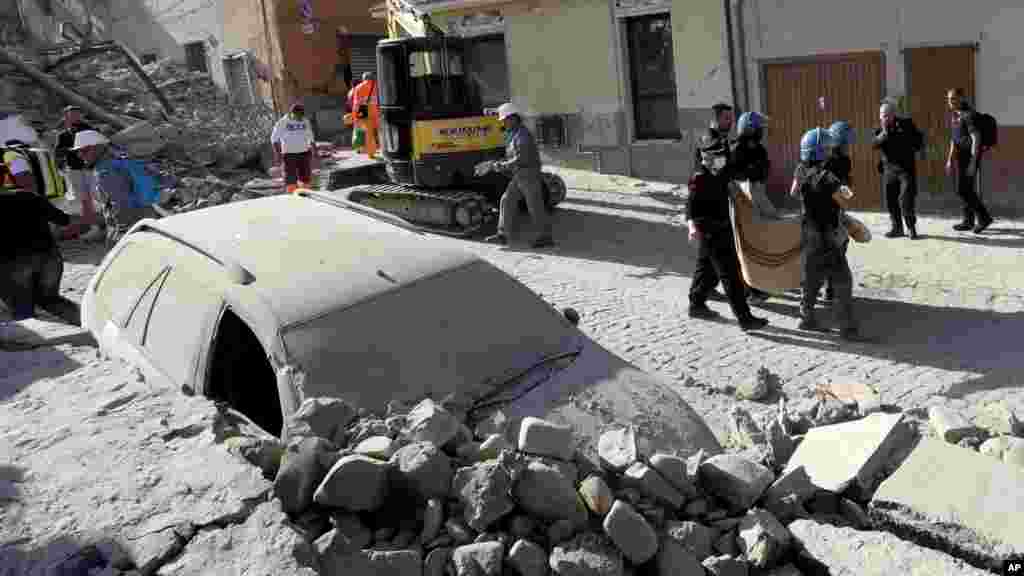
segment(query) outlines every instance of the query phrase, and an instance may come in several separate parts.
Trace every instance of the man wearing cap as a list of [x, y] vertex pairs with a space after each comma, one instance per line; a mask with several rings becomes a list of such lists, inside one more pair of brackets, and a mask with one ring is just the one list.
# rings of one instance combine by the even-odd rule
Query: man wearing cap
[[114, 158], [107, 138], [95, 130], [86, 130], [76, 133], [74, 146], [70, 150], [76, 153], [86, 166], [93, 170], [93, 190], [94, 198], [100, 206], [106, 228], [106, 239], [113, 244], [129, 228], [143, 218], [158, 218], [159, 214], [150, 206], [146, 205], [140, 193], [136, 190], [130, 173], [111, 162]]
[[[81, 206], [81, 226], [92, 226], [96, 224], [96, 220], [92, 181], [92, 171], [87, 168], [82, 160], [70, 149], [74, 147], [75, 135], [80, 131], [96, 129], [83, 121], [81, 110], [78, 106], [69, 106], [64, 109], [64, 129], [58, 133], [55, 148], [55, 154], [58, 165], [64, 168], [65, 178], [70, 190], [69, 198], [77, 196]], [[95, 226], [94, 230], [99, 231], [99, 227]]]
[[315, 149], [314, 135], [311, 124], [304, 114], [304, 105], [300, 102], [296, 102], [291, 107], [289, 113], [284, 116], [275, 124], [271, 136], [271, 140], [274, 150], [275, 164], [284, 164], [285, 184], [292, 191], [299, 182], [307, 186], [312, 184], [312, 166]]
[[507, 222], [510, 214], [514, 215], [518, 213], [520, 200], [525, 199], [528, 210], [538, 231], [538, 235], [532, 243], [532, 247], [537, 248], [553, 246], [552, 226], [545, 202], [541, 177], [541, 159], [534, 137], [523, 124], [519, 109], [513, 103], [504, 103], [498, 109], [498, 115], [504, 126], [506, 134], [506, 159], [493, 163], [493, 169], [511, 174], [511, 180], [500, 200], [498, 229], [496, 234], [486, 238], [490, 243], [507, 244]]

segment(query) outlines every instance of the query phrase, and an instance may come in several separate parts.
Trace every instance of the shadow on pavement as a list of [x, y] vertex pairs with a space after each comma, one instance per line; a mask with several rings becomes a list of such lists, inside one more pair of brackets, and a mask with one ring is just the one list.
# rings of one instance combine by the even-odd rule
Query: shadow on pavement
[[107, 252], [104, 242], [86, 242], [78, 240], [73, 240], [60, 243], [59, 247], [66, 263], [80, 264], [98, 266]]
[[[837, 333], [819, 333], [772, 325], [757, 333], [759, 337], [779, 343], [822, 350], [847, 350], [857, 354], [918, 366], [926, 366], [946, 370], [979, 373], [976, 377], [937, 392], [951, 398], [960, 398], [976, 392], [1016, 386], [1024, 366], [1024, 356], [1021, 352], [1020, 335], [1024, 326], [1024, 313], [1006, 313], [984, 310], [927, 305], [865, 297], [855, 297], [855, 312], [864, 334], [873, 341], [862, 343], [851, 343], [840, 340]], [[799, 317], [798, 302], [774, 299], [758, 307], [795, 318]], [[831, 308], [818, 306], [818, 316], [823, 325], [835, 328]]]
[[675, 215], [681, 213], [679, 208], [670, 208], [655, 206], [647, 206], [632, 204], [627, 204], [587, 198], [575, 197], [566, 199], [566, 203], [572, 204], [576, 204], [636, 212], [641, 212], [664, 215]]
[[78, 537], [60, 536], [43, 545], [35, 547], [25, 546], [23, 542], [0, 542], [0, 574], [48, 574], [78, 576], [103, 573], [118, 573], [114, 568], [129, 568], [134, 564], [122, 546], [113, 540], [107, 539], [87, 543]]
[[920, 236], [924, 238], [950, 242], [955, 242], [974, 245], [1014, 248], [1024, 247], [1024, 231], [1008, 230], [1004, 230], [999, 236], [993, 236], [990, 229], [978, 234], [974, 234], [959, 236], [950, 236], [929, 234]]
[[25, 476], [23, 468], [9, 464], [0, 464], [0, 509], [6, 508], [8, 504], [20, 501], [21, 497], [21, 492], [17, 484], [23, 481]]
[[525, 222], [530, 218], [523, 213], [519, 225], [509, 231], [513, 240], [505, 250], [528, 253], [549, 253], [582, 259], [649, 268], [651, 272], [642, 273], [641, 277], [680, 276], [691, 277], [695, 268], [696, 250], [688, 243], [685, 229], [666, 222], [649, 221], [621, 215], [596, 212], [560, 206], [553, 214], [553, 224], [556, 247], [532, 250], [526, 239], [533, 237], [533, 228]]
[[29, 350], [13, 352], [0, 352], [4, 362], [0, 368], [0, 401], [6, 400], [38, 380], [59, 377], [79, 368], [83, 365], [57, 348], [46, 346]]

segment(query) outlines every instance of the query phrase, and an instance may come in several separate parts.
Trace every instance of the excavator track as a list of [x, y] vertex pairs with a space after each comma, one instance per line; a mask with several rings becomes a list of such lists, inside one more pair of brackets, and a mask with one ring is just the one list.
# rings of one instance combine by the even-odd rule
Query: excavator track
[[337, 191], [347, 200], [392, 214], [420, 229], [433, 233], [454, 237], [465, 238], [480, 234], [486, 226], [494, 220], [493, 210], [484, 196], [472, 191], [455, 189], [433, 190], [394, 184], [364, 184]]

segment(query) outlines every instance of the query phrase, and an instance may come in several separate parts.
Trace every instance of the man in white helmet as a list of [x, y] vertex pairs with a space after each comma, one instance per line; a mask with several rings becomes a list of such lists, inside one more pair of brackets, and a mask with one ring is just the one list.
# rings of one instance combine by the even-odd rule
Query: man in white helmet
[[487, 238], [487, 242], [507, 244], [507, 218], [517, 213], [520, 199], [525, 199], [528, 210], [538, 230], [537, 236], [530, 246], [537, 248], [553, 246], [552, 226], [543, 195], [540, 155], [534, 137], [523, 124], [519, 109], [513, 103], [504, 103], [498, 109], [499, 119], [503, 122], [506, 133], [506, 159], [494, 163], [493, 168], [511, 174], [511, 180], [500, 200], [500, 212], [497, 233]]

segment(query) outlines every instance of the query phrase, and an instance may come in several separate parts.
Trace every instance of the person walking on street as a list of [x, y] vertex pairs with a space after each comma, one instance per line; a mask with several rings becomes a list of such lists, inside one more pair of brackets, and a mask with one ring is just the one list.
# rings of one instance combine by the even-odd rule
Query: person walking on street
[[272, 130], [271, 141], [274, 151], [274, 165], [283, 164], [285, 182], [288, 192], [293, 192], [300, 187], [310, 186], [312, 182], [312, 169], [316, 148], [312, 125], [304, 114], [304, 105], [299, 101], [291, 106], [289, 113], [279, 119]]
[[[364, 153], [372, 158], [376, 155], [379, 147], [378, 133], [380, 116], [378, 102], [377, 83], [373, 72], [363, 72], [362, 81], [353, 88], [351, 99], [351, 106], [355, 132], [353, 147], [358, 152]], [[357, 142], [358, 134], [362, 132], [362, 142]]]
[[839, 193], [850, 199], [853, 192], [826, 166], [826, 147], [831, 137], [827, 130], [816, 128], [805, 132], [800, 143], [800, 163], [797, 168], [794, 180], [803, 205], [803, 216], [801, 224], [801, 266], [802, 286], [799, 328], [803, 330], [822, 330], [815, 315], [815, 304], [824, 280], [830, 277], [835, 294], [835, 309], [840, 325], [840, 336], [847, 340], [860, 340], [859, 329], [854, 320], [852, 301], [852, 274], [837, 235], [841, 211], [834, 195]]
[[63, 271], [63, 257], [51, 233], [50, 224], [67, 227], [73, 222], [70, 216], [57, 208], [35, 190], [34, 178], [27, 163], [21, 158], [4, 158], [4, 181], [0, 191], [0, 299], [12, 314], [14, 321], [33, 318], [37, 306], [71, 324], [80, 325], [80, 313], [76, 303], [60, 295], [59, 289]]
[[706, 302], [719, 280], [723, 285], [732, 311], [744, 331], [761, 329], [768, 324], [768, 320], [753, 316], [746, 299], [745, 287], [741, 277], [729, 210], [731, 175], [726, 171], [731, 153], [727, 140], [705, 140], [701, 153], [701, 162], [689, 180], [689, 192], [686, 205], [686, 217], [689, 230], [689, 239], [698, 245], [698, 258], [695, 272], [689, 293], [689, 314], [690, 318], [711, 319], [719, 318], [719, 314], [708, 307]]
[[80, 223], [83, 228], [90, 229], [82, 239], [90, 239], [103, 232], [97, 224], [92, 182], [92, 171], [87, 168], [82, 160], [72, 151], [77, 133], [86, 130], [95, 130], [92, 126], [83, 121], [81, 110], [78, 106], [69, 106], [64, 109], [64, 129], [58, 133], [55, 148], [55, 154], [58, 165], [63, 167], [66, 181], [70, 189], [69, 197], [78, 199], [81, 207], [81, 216]]
[[951, 174], [955, 167], [957, 174], [957, 193], [963, 205], [963, 220], [952, 228], [957, 231], [973, 230], [976, 234], [982, 232], [992, 223], [993, 219], [979, 197], [976, 185], [976, 176], [979, 171], [982, 157], [981, 138], [976, 121], [976, 114], [967, 100], [962, 89], [954, 88], [947, 92], [947, 105], [953, 116], [953, 127], [946, 165], [946, 174]]
[[[848, 153], [851, 129], [848, 123], [844, 121], [837, 121], [828, 128], [828, 145], [826, 151], [825, 169], [835, 175], [839, 180], [841, 184], [848, 187], [852, 186], [852, 160]], [[837, 230], [837, 242], [843, 254], [847, 254], [850, 238], [847, 228], [848, 224], [848, 218], [845, 212], [841, 207], [839, 216], [840, 224]], [[823, 300], [824, 304], [830, 304], [834, 301], [835, 293], [831, 275], [825, 278], [825, 292]]]
[[891, 229], [884, 235], [888, 238], [902, 237], [908, 232], [911, 239], [918, 239], [916, 225], [916, 200], [917, 190], [916, 167], [916, 154], [923, 146], [923, 136], [910, 118], [897, 118], [895, 104], [885, 100], [881, 105], [879, 114], [880, 126], [874, 133], [873, 147], [881, 151], [881, 164], [886, 201], [891, 219]]
[[542, 165], [539, 151], [534, 137], [523, 123], [518, 107], [511, 103], [505, 103], [498, 107], [498, 116], [504, 126], [506, 133], [506, 159], [492, 164], [492, 169], [512, 174], [511, 179], [500, 200], [497, 233], [487, 238], [488, 243], [508, 244], [508, 218], [518, 213], [520, 200], [525, 199], [528, 210], [538, 233], [531, 245], [535, 248], [554, 246], [551, 218], [545, 202], [541, 174]]

